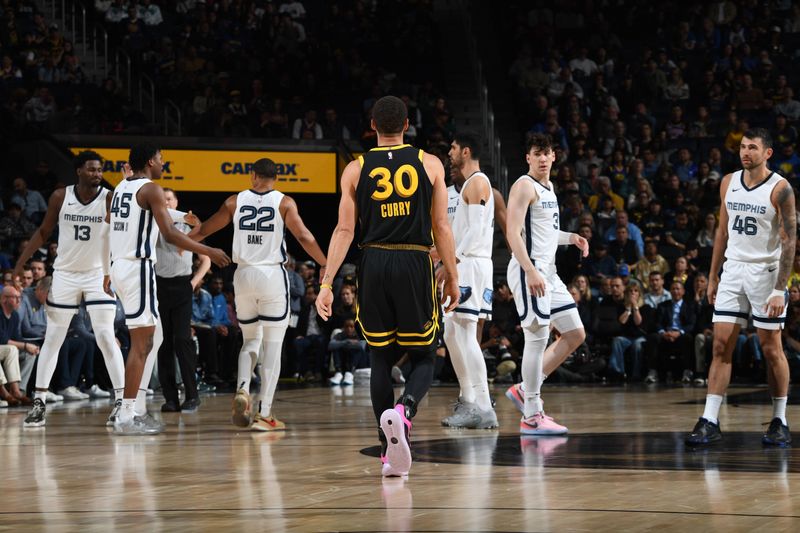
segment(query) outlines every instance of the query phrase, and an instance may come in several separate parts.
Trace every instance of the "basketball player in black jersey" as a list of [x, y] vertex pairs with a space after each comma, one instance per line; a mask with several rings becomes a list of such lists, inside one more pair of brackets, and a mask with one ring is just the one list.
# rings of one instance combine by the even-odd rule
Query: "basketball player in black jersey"
[[[321, 281], [321, 291], [316, 301], [318, 314], [326, 320], [330, 317], [333, 297], [331, 284], [351, 244], [357, 218], [361, 226], [359, 246], [363, 251], [358, 274], [357, 322], [370, 347], [371, 361], [371, 396], [375, 415], [380, 424], [382, 472], [385, 477], [407, 475], [412, 463], [407, 437], [418, 403], [428, 391], [432, 381], [441, 310], [437, 299], [433, 268], [429, 252], [434, 240], [446, 272], [443, 300], [449, 298], [448, 311], [455, 307], [459, 298], [454, 242], [447, 218], [447, 194], [442, 163], [437, 157], [403, 143], [403, 134], [408, 127], [406, 104], [396, 97], [386, 96], [376, 102], [372, 111], [372, 128], [377, 132], [378, 146], [349, 164], [342, 174], [338, 225], [333, 233], [328, 253], [328, 269]], [[390, 368], [406, 350], [411, 357], [413, 369], [406, 382], [404, 393], [395, 404]]]

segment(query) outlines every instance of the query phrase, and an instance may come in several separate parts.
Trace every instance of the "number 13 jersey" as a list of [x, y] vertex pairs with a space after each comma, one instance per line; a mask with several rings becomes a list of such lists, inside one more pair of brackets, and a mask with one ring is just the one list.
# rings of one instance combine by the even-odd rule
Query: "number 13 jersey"
[[109, 189], [101, 188], [93, 199], [87, 203], [82, 203], [75, 192], [75, 185], [66, 187], [64, 200], [60, 209], [59, 217], [58, 252], [53, 269], [74, 272], [83, 272], [103, 267], [104, 239], [108, 239], [108, 226], [105, 221], [106, 213], [106, 199]]
[[785, 179], [773, 171], [765, 180], [750, 189], [744, 184], [743, 170], [732, 174], [725, 196], [725, 205], [728, 215], [728, 239], [725, 255], [726, 259], [740, 262], [770, 264], [780, 261], [781, 248], [777, 211], [770, 200], [773, 189]]
[[237, 195], [236, 209], [233, 219], [234, 226], [233, 245], [233, 261], [239, 265], [277, 265], [285, 263], [287, 258], [285, 250], [284, 239], [285, 226], [279, 208], [284, 194], [276, 190], [261, 192], [250, 190], [244, 190]]

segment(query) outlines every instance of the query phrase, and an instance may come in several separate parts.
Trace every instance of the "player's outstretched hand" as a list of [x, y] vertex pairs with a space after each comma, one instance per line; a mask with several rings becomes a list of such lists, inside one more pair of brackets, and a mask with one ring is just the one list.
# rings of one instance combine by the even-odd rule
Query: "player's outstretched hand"
[[211, 248], [209, 253], [207, 254], [211, 260], [214, 264], [220, 267], [224, 267], [230, 264], [231, 260], [228, 256], [223, 250], [216, 248]]
[[190, 210], [186, 215], [185, 214], [183, 220], [188, 226], [196, 227], [201, 225], [200, 219]]
[[317, 313], [323, 320], [327, 321], [330, 317], [332, 313], [333, 294], [330, 288], [325, 287], [320, 290], [315, 302]]
[[458, 285], [457, 279], [447, 278], [445, 281], [441, 302], [442, 306], [446, 306], [445, 311], [447, 313], [451, 312], [459, 304], [460, 296], [460, 291]]

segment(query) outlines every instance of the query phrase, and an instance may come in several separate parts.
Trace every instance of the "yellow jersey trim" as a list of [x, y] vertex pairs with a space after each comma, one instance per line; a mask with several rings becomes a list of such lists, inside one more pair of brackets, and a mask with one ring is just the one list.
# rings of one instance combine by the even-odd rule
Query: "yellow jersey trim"
[[364, 159], [363, 155], [360, 155], [358, 158], [359, 164], [362, 169], [364, 165]]
[[421, 148], [418, 155], [420, 162], [424, 162], [423, 160], [424, 156], [424, 152]]

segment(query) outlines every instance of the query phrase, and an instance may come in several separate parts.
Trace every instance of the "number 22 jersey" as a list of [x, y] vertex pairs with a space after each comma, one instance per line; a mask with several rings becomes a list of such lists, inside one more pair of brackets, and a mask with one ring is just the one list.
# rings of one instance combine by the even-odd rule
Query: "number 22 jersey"
[[733, 173], [725, 195], [725, 205], [728, 215], [728, 239], [725, 255], [726, 259], [740, 262], [770, 264], [775, 263], [780, 259], [781, 249], [777, 211], [771, 201], [771, 195], [775, 187], [785, 179], [774, 171], [763, 181], [748, 189], [744, 182], [744, 170]]
[[244, 190], [237, 195], [236, 209], [233, 219], [234, 228], [233, 243], [233, 261], [241, 266], [252, 265], [274, 265], [283, 264], [287, 259], [284, 242], [285, 227], [279, 208], [284, 194], [276, 190], [261, 192], [250, 190]]

